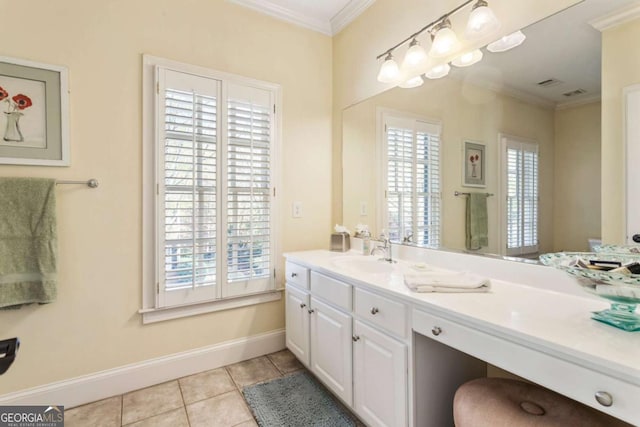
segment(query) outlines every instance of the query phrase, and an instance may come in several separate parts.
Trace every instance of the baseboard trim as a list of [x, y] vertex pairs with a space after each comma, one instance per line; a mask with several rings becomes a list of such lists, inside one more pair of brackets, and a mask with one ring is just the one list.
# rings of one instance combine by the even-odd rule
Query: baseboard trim
[[281, 329], [275, 331], [225, 342], [218, 344], [152, 359], [124, 366], [28, 389], [0, 396], [0, 405], [62, 405], [69, 408], [179, 378], [185, 376], [235, 363], [284, 349], [285, 345], [285, 330]]

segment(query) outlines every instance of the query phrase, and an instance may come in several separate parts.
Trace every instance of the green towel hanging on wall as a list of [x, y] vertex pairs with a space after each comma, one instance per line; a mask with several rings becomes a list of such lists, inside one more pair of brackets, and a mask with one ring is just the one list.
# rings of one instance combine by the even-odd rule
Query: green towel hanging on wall
[[487, 202], [487, 194], [483, 193], [470, 193], [466, 201], [466, 248], [470, 250], [477, 250], [488, 245], [488, 225]]
[[23, 178], [0, 178], [0, 308], [19, 308], [24, 304], [38, 303], [42, 304], [54, 301], [56, 297], [57, 247], [56, 214], [55, 179]]

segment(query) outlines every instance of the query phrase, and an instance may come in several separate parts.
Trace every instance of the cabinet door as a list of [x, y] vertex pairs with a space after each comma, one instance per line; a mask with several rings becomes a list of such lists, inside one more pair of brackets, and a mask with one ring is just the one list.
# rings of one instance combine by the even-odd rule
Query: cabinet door
[[305, 366], [309, 366], [310, 359], [309, 354], [309, 295], [292, 286], [287, 284], [286, 289], [286, 343], [287, 347]]
[[354, 331], [354, 382], [355, 386], [354, 395], [354, 408], [357, 414], [370, 426], [381, 426], [394, 427], [407, 425], [407, 354], [406, 345], [377, 330], [355, 320]]
[[310, 323], [311, 359], [311, 370], [322, 382], [348, 405], [352, 404], [352, 317], [312, 298], [311, 303], [312, 310]]

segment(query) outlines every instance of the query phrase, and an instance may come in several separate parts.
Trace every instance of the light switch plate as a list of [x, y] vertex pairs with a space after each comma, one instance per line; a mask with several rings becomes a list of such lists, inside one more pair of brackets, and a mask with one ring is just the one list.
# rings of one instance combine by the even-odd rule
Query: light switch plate
[[301, 218], [302, 216], [302, 202], [298, 201], [294, 201], [292, 205], [292, 214], [293, 218]]
[[367, 216], [368, 214], [368, 206], [367, 202], [363, 201], [361, 202], [360, 203], [360, 216]]

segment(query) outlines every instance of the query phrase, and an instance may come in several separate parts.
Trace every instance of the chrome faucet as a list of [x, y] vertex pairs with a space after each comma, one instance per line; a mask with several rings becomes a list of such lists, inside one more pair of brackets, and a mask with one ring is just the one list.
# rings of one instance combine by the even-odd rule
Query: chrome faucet
[[392, 246], [389, 238], [383, 233], [379, 236], [379, 241], [383, 243], [385, 246], [380, 245], [376, 245], [371, 251], [371, 255], [374, 255], [376, 251], [383, 251], [383, 258], [380, 258], [380, 261], [384, 261], [386, 262], [393, 263], [397, 262], [392, 259]]

